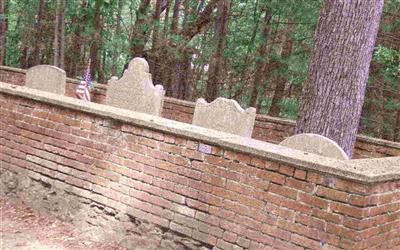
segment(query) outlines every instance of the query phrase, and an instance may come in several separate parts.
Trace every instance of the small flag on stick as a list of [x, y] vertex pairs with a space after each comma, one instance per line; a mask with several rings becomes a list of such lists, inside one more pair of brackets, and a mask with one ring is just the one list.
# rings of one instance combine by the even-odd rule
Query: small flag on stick
[[91, 59], [89, 59], [88, 66], [86, 70], [85, 71], [83, 79], [80, 83], [76, 89], [75, 93], [77, 97], [78, 98], [85, 101], [91, 101], [90, 92], [90, 91], [92, 88], [91, 74], [90, 73]]

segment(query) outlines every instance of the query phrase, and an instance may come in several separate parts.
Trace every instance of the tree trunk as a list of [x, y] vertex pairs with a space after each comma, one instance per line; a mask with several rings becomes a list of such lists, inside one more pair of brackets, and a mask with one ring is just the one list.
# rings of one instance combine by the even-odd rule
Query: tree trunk
[[264, 21], [264, 27], [262, 35], [263, 40], [259, 47], [257, 51], [256, 62], [256, 68], [253, 85], [251, 86], [249, 107], [256, 107], [257, 105], [258, 91], [258, 87], [263, 84], [263, 80], [265, 79], [264, 74], [264, 70], [266, 63], [267, 59], [268, 37], [270, 30], [270, 23], [272, 16], [272, 12], [266, 6]]
[[[175, 56], [175, 51], [170, 50], [167, 57], [166, 58], [166, 62], [168, 66], [165, 73], [165, 77], [163, 78], [165, 82], [166, 94], [168, 96], [172, 96], [172, 86], [175, 81], [177, 78], [176, 74], [174, 74], [174, 67], [177, 68], [178, 61], [178, 56]], [[181, 0], [175, 0], [173, 10], [173, 14], [171, 24], [171, 33], [173, 36], [177, 34], [178, 34], [179, 13], [180, 13]]]
[[104, 77], [103, 73], [101, 69], [101, 57], [99, 54], [100, 49], [102, 44], [102, 39], [101, 35], [103, 26], [102, 20], [101, 9], [101, 2], [96, 0], [95, 5], [95, 11], [93, 19], [93, 23], [94, 31], [93, 36], [91, 42], [90, 52], [91, 66], [91, 73], [94, 78], [97, 74], [97, 78], [98, 82], [104, 82]]
[[65, 68], [64, 63], [65, 40], [65, 20], [66, 4], [66, 0], [59, 0], [57, 3], [56, 14], [56, 18], [54, 36], [54, 65], [59, 68], [63, 69]]
[[[114, 35], [118, 36], [120, 35], [122, 26], [122, 11], [124, 4], [124, 0], [118, 0], [118, 7], [116, 21], [116, 28], [115, 30], [116, 34]], [[113, 53], [112, 57], [112, 61], [111, 72], [112, 76], [116, 76], [117, 74], [117, 59], [118, 55], [120, 52], [120, 48], [119, 44], [120, 44], [119, 42]]]
[[282, 49], [281, 52], [281, 59], [277, 63], [277, 68], [279, 68], [282, 73], [279, 73], [278, 77], [276, 77], [276, 82], [275, 89], [270, 109], [268, 113], [269, 116], [279, 116], [281, 109], [280, 104], [285, 94], [284, 92], [286, 83], [289, 81], [286, 76], [289, 66], [286, 61], [292, 52], [293, 46], [293, 40], [289, 36], [293, 29], [293, 24], [289, 22], [289, 23], [285, 29], [284, 33], [282, 37], [284, 42], [280, 44]]
[[136, 13], [136, 17], [137, 17], [134, 25], [130, 40], [130, 48], [132, 57], [139, 56], [143, 57], [143, 51], [148, 39], [149, 26], [151, 23], [151, 16], [148, 15], [149, 10], [150, 6], [150, 0], [142, 0], [137, 12]]
[[0, 65], [5, 65], [6, 59], [6, 35], [8, 27], [7, 10], [7, 0], [0, 0]]
[[315, 36], [314, 48], [309, 67], [307, 80], [304, 86], [297, 124], [295, 129], [295, 133], [316, 133], [327, 137], [337, 142], [351, 158], [353, 150], [362, 108], [370, 63], [374, 47], [384, 0], [373, 0], [369, 1], [361, 0], [346, 1], [324, 0]]
[[394, 128], [394, 141], [399, 142], [400, 140], [400, 109], [397, 110], [396, 118], [396, 122]]
[[34, 64], [37, 65], [41, 64], [40, 59], [40, 48], [42, 45], [43, 28], [43, 24], [42, 23], [45, 16], [45, 0], [40, 0], [39, 2], [39, 6], [37, 18], [37, 22], [35, 26], [35, 43], [33, 55]]
[[155, 84], [159, 84], [160, 82], [159, 75], [160, 77], [160, 73], [161, 67], [160, 69], [158, 61], [159, 62], [158, 58], [160, 54], [159, 38], [161, 9], [162, 0], [156, 0], [155, 9], [153, 15], [153, 26], [152, 45], [152, 49], [150, 66], [152, 70], [153, 78], [153, 80]]
[[209, 78], [207, 82], [206, 93], [206, 100], [209, 102], [213, 101], [218, 95], [218, 91], [221, 80], [221, 73], [223, 58], [223, 53], [225, 46], [229, 13], [230, 0], [223, 0], [219, 2], [218, 9], [218, 19], [216, 22], [215, 33], [214, 38], [215, 46], [213, 55], [210, 63]]
[[194, 22], [187, 22], [184, 26], [180, 33], [185, 37], [187, 38], [187, 41], [190, 41], [194, 36], [202, 31], [211, 21], [211, 17], [215, 8], [220, 1], [224, 2], [225, 1], [231, 1], [229, 0], [210, 0], [204, 9], [198, 16]]

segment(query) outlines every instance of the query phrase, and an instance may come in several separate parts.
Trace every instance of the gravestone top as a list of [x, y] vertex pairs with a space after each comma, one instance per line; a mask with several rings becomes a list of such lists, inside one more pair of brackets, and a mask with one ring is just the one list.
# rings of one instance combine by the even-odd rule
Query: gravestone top
[[57, 94], [63, 95], [65, 94], [66, 80], [66, 72], [60, 68], [50, 65], [38, 65], [28, 69], [26, 73], [26, 82], [25, 86], [31, 88], [37, 89], [38, 90], [45, 91]]
[[285, 146], [294, 149], [304, 151], [310, 153], [337, 159], [342, 160], [348, 160], [349, 158], [340, 146], [334, 141], [326, 137], [317, 134], [305, 133], [303, 134], [298, 134], [287, 138], [280, 143], [281, 146]]
[[106, 104], [112, 106], [149, 114], [159, 116], [161, 115], [162, 108], [165, 91], [161, 85], [154, 86], [152, 82], [151, 75], [149, 72], [149, 67], [147, 61], [142, 58], [133, 58], [129, 64], [128, 68], [124, 71], [123, 75], [119, 80], [113, 77], [108, 81], [109, 85], [107, 91]]
[[254, 108], [243, 109], [235, 100], [220, 97], [208, 104], [203, 98], [198, 99], [196, 103], [193, 119], [193, 124], [199, 126], [246, 137], [251, 137], [254, 125], [256, 113], [256, 109]]

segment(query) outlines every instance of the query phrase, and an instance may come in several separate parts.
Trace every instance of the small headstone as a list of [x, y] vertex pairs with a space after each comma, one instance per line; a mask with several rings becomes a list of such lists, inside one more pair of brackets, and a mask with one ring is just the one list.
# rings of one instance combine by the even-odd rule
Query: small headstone
[[193, 120], [193, 124], [199, 126], [246, 137], [251, 137], [254, 125], [256, 113], [256, 108], [249, 108], [245, 110], [234, 100], [219, 97], [211, 103], [207, 103], [203, 98], [197, 100], [195, 107], [194, 115]]
[[298, 134], [287, 138], [279, 144], [282, 146], [285, 146], [290, 148], [307, 152], [323, 156], [337, 159], [342, 160], [348, 160], [349, 158], [340, 146], [334, 141], [326, 137], [316, 134]]
[[144, 58], [134, 58], [129, 64], [122, 77], [118, 80], [113, 77], [108, 81], [108, 86], [106, 100], [106, 104], [116, 107], [149, 114], [159, 116], [161, 115], [162, 108], [165, 91], [161, 85], [154, 86], [152, 82], [148, 64]]
[[57, 67], [49, 65], [38, 65], [28, 69], [26, 75], [26, 82], [25, 86], [27, 87], [49, 92], [57, 94], [64, 95], [65, 94], [66, 80], [66, 75], [65, 71]]

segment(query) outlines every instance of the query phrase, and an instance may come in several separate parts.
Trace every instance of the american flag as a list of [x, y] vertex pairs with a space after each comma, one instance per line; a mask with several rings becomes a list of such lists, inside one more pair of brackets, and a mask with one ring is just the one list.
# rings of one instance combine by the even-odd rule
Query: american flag
[[80, 83], [76, 89], [75, 93], [77, 97], [78, 98], [85, 101], [91, 101], [90, 92], [90, 91], [92, 88], [91, 76], [90, 71], [90, 67], [91, 61], [89, 60], [88, 66], [86, 70], [85, 71], [83, 80]]

